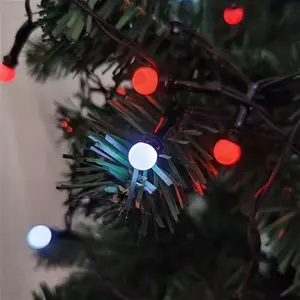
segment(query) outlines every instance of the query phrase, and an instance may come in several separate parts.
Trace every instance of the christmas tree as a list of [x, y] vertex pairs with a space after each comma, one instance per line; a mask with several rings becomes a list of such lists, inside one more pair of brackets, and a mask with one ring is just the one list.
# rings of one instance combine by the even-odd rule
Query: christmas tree
[[[31, 73], [39, 82], [72, 74], [80, 76], [81, 84], [76, 98], [80, 100], [80, 109], [76, 111], [63, 106], [58, 107], [58, 122], [70, 144], [70, 153], [64, 156], [70, 163], [70, 173], [67, 181], [57, 187], [69, 191], [66, 203], [66, 228], [61, 231], [40, 227], [48, 241], [34, 241], [36, 227], [30, 232], [31, 246], [38, 248], [37, 257], [42, 266], [76, 266], [75, 270], [64, 283], [52, 289], [43, 284], [41, 293], [34, 293], [35, 300], [66, 299], [214, 299], [297, 299], [299, 295], [300, 242], [298, 234], [300, 228], [299, 201], [299, 95], [299, 20], [300, 4], [294, 1], [263, 0], [257, 3], [247, 0], [237, 2], [188, 0], [181, 1], [61, 0], [41, 0], [38, 22], [33, 21], [29, 3], [25, 1], [28, 20], [17, 34], [15, 45], [5, 58], [0, 74], [3, 82], [12, 79], [20, 50], [35, 27], [42, 27], [43, 34], [40, 40], [30, 42], [27, 51], [27, 62]], [[99, 71], [104, 68], [113, 74], [115, 86], [108, 88], [103, 85]], [[105, 95], [106, 104], [99, 108], [91, 101], [96, 94]], [[90, 220], [78, 227], [78, 216]]]

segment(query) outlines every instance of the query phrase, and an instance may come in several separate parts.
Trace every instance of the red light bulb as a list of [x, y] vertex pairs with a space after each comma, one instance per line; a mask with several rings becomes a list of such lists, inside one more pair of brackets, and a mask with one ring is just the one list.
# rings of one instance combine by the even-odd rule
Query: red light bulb
[[244, 9], [240, 7], [233, 7], [231, 8], [226, 8], [224, 11], [224, 19], [227, 24], [232, 25], [236, 25], [241, 22], [244, 16]]
[[3, 64], [0, 64], [0, 82], [11, 82], [15, 77], [15, 69], [13, 68], [11, 68]]
[[134, 90], [138, 93], [142, 95], [149, 95], [153, 93], [154, 93], [157, 88], [158, 84], [158, 75], [156, 71], [153, 68], [149, 67], [139, 67], [134, 73], [132, 79], [132, 83]]
[[117, 87], [116, 92], [120, 95], [125, 96], [126, 94], [126, 90], [120, 87]]
[[69, 126], [66, 128], [66, 130], [68, 133], [72, 133], [73, 132], [73, 128]]
[[62, 121], [61, 120], [60, 125], [62, 128], [67, 128], [68, 127], [68, 123], [66, 121]]
[[220, 139], [215, 145], [213, 151], [214, 156], [217, 162], [221, 163], [220, 164], [229, 166], [234, 164], [238, 162], [241, 156], [241, 147], [237, 144], [229, 140], [224, 139]]

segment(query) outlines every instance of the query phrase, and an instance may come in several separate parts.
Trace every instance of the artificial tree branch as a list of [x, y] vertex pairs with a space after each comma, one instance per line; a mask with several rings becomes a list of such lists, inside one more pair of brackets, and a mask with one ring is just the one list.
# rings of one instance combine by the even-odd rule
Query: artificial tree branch
[[288, 141], [271, 174], [268, 180], [256, 193], [254, 197], [255, 200], [251, 214], [248, 229], [248, 236], [249, 244], [251, 249], [252, 257], [248, 270], [240, 287], [237, 293], [238, 298], [242, 299], [245, 291], [254, 277], [257, 272], [258, 268], [258, 256], [260, 252], [261, 245], [260, 236], [258, 228], [256, 219], [263, 197], [267, 192], [270, 188], [277, 176], [282, 166], [285, 162], [291, 149], [295, 139], [298, 131], [300, 127], [300, 119], [293, 129], [289, 137]]
[[[88, 5], [81, 0], [71, 0], [76, 4], [86, 11], [90, 15], [94, 18], [99, 27], [110, 37], [118, 43], [131, 50], [134, 54], [143, 58], [155, 67], [157, 68], [156, 63], [146, 55], [144, 50], [140, 49], [133, 41], [128, 41], [128, 39], [123, 36], [121, 37], [126, 39], [126, 42], [120, 39], [115, 35], [120, 35], [120, 32], [100, 18], [93, 10], [88, 7]], [[247, 105], [250, 105], [259, 110], [261, 115], [267, 116], [267, 113], [262, 107], [251, 101], [251, 103], [245, 99], [244, 95], [238, 91], [230, 87], [222, 86], [217, 87], [204, 85], [198, 87], [195, 82], [191, 82], [175, 81], [174, 86], [182, 84], [187, 89], [193, 88], [198, 89], [204, 91], [218, 91], [222, 92], [226, 95], [231, 97]], [[213, 51], [213, 47], [210, 42], [200, 35], [196, 33], [190, 29], [184, 27], [181, 23], [177, 22], [173, 22], [173, 24], [179, 27], [184, 31], [195, 37], [206, 45], [206, 50], [210, 50], [212, 54], [213, 54], [218, 56], [217, 52]], [[277, 84], [290, 79], [300, 74], [299, 71], [283, 78], [279, 78], [268, 82], [268, 79], [264, 79], [265, 84], [257, 82], [259, 83], [261, 88], [267, 87], [271, 85]], [[227, 63], [231, 68], [235, 70], [240, 77], [248, 84], [250, 84], [250, 80], [231, 62], [220, 54], [219, 57]]]
[[[283, 152], [282, 153], [282, 154], [278, 160], [276, 165], [273, 170], [270, 176], [268, 181], [261, 187], [257, 193], [257, 198], [258, 196], [262, 196], [267, 192], [277, 176], [279, 171], [286, 160], [291, 149], [295, 139], [298, 131], [300, 127], [300, 120], [299, 120], [294, 127], [290, 135]], [[259, 203], [257, 203], [254, 212], [256, 214], [259, 208]]]
[[[238, 101], [247, 106], [255, 108], [257, 112], [268, 125], [277, 132], [283, 137], [285, 136], [281, 129], [274, 123], [266, 110], [261, 106], [247, 96], [231, 87], [223, 85], [219, 82], [215, 81], [216, 82], [208, 82], [201, 84], [195, 81], [177, 80], [171, 80], [170, 87], [172, 89], [184, 89], [188, 90], [192, 92], [218, 92]], [[295, 145], [291, 148], [296, 154], [300, 156], [300, 150]], [[291, 78], [297, 76], [298, 72], [289, 75], [286, 77]], [[260, 91], [260, 81], [259, 81], [253, 85], [257, 85], [257, 90]], [[277, 80], [276, 83], [282, 82], [282, 80]]]
[[274, 85], [285, 82], [286, 81], [293, 79], [298, 76], [300, 76], [300, 71], [296, 71], [283, 77], [275, 78], [272, 80], [271, 78], [269, 82], [264, 82], [266, 83], [261, 84], [261, 88], [267, 88]]
[[103, 284], [111, 290], [111, 291], [118, 299], [123, 300], [131, 300], [133, 299], [129, 298], [125, 295], [109, 280], [105, 278], [97, 272], [93, 270], [89, 270], [89, 273], [94, 274], [100, 281]]
[[[285, 138], [286, 137], [284, 133], [270, 118], [264, 114], [259, 111], [258, 112], [258, 113], [263, 120], [274, 130], [280, 134], [281, 136]], [[293, 147], [292, 145], [292, 149], [300, 158], [300, 150], [295, 144]]]
[[250, 79], [232, 62], [227, 58], [226, 58], [224, 54], [217, 51], [210, 41], [209, 41], [204, 37], [198, 33], [191, 29], [186, 27], [181, 23], [177, 21], [173, 21], [171, 24], [176, 27], [180, 28], [183, 31], [194, 37], [198, 40], [203, 44], [205, 45], [205, 50], [206, 50], [214, 56], [218, 58], [224, 62], [226, 64], [248, 85], [251, 83]]
[[[145, 53], [145, 50], [141, 49], [138, 45], [123, 35], [117, 30], [112, 26], [100, 18], [84, 1], [80, 0], [72, 0], [73, 4], [74, 3], [81, 8], [94, 19], [98, 26], [100, 27], [103, 32], [113, 40], [124, 47], [130, 49], [136, 56], [141, 57], [147, 61], [149, 63], [156, 69], [157, 69], [157, 65], [155, 61], [150, 58], [150, 56]], [[121, 39], [116, 35], [121, 35], [122, 37]]]

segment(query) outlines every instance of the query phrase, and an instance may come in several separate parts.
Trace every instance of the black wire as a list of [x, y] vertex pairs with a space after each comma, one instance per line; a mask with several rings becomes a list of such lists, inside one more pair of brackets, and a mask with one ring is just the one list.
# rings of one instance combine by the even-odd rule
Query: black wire
[[[261, 117], [271, 128], [279, 133], [282, 137], [286, 137], [283, 131], [269, 118], [265, 115], [258, 111], [258, 113]], [[299, 149], [294, 145], [292, 148], [292, 149], [300, 158], [300, 149]]]
[[[286, 145], [283, 152], [278, 160], [276, 165], [273, 170], [266, 184], [261, 188], [260, 187], [261, 192], [260, 195], [264, 195], [272, 184], [277, 176], [280, 169], [285, 162], [291, 149], [298, 131], [300, 127], [300, 120], [299, 120], [294, 127], [293, 130], [290, 135]], [[255, 215], [258, 210], [260, 204], [256, 204], [255, 211]]]
[[30, 4], [30, 0], [25, 0], [25, 8], [29, 23], [30, 22], [32, 22], [32, 12]]
[[293, 129], [289, 137], [288, 141], [271, 174], [268, 180], [258, 191], [255, 196], [255, 201], [252, 212], [250, 218], [248, 229], [248, 235], [249, 245], [253, 256], [246, 274], [242, 283], [236, 294], [242, 300], [245, 291], [254, 277], [258, 269], [258, 265], [257, 256], [260, 252], [261, 244], [259, 231], [257, 225], [256, 216], [260, 206], [263, 197], [269, 189], [272, 184], [276, 178], [280, 169], [285, 162], [291, 149], [295, 139], [298, 131], [300, 127], [300, 119]]
[[[146, 55], [144, 51], [133, 42], [125, 42], [120, 39], [115, 35], [110, 32], [112, 31], [119, 35], [121, 33], [114, 28], [114, 27], [108, 24], [99, 17], [93, 10], [89, 8], [87, 4], [81, 0], [72, 0], [75, 4], [79, 6], [95, 19], [96, 22], [101, 29], [106, 34], [116, 42], [133, 51], [136, 55], [141, 57], [148, 61], [151, 65], [157, 69], [156, 63]], [[281, 130], [273, 123], [265, 110], [259, 105], [254, 102], [246, 100], [244, 95], [230, 87], [223, 86], [220, 91], [226, 95], [231, 97], [249, 106], [256, 108], [261, 114], [267, 122], [268, 124], [272, 124], [272, 127], [281, 133]], [[212, 44], [203, 37], [189, 28], [185, 28], [184, 25], [178, 22], [173, 22], [173, 24], [179, 27], [205, 44], [206, 48], [209, 47], [213, 54], [224, 60], [230, 67], [236, 71], [245, 82], [250, 83], [249, 79], [230, 61], [219, 54], [212, 50], [213, 48]], [[273, 79], [275, 80], [266, 78], [256, 83], [260, 85], [259, 89], [264, 88], [290, 79], [300, 74], [300, 72], [298, 71], [282, 78]], [[203, 91], [205, 91], [205, 86], [199, 87], [201, 86], [197, 87]], [[293, 148], [294, 152], [296, 149], [297, 155], [299, 152], [297, 149]], [[106, 28], [107, 26], [109, 30]]]
[[262, 114], [270, 118], [268, 112], [261, 106], [253, 101], [250, 100], [245, 97], [246, 96], [242, 94], [238, 92], [239, 93], [234, 93], [234, 89], [231, 88], [226, 86], [223, 86], [221, 92], [222, 93], [246, 105], [257, 109]]
[[270, 119], [268, 112], [261, 106], [250, 99], [249, 99], [242, 93], [228, 86], [222, 85], [218, 82], [210, 82], [202, 84], [197, 83], [199, 82], [193, 81], [175, 80], [173, 81], [175, 82], [171, 83], [171, 87], [178, 88], [184, 88], [188, 90], [202, 92], [218, 92], [238, 101], [245, 105], [255, 108]]
[[[268, 124], [275, 130], [283, 136], [284, 135], [280, 128], [273, 122], [266, 111], [259, 105], [252, 101], [250, 101], [240, 92], [230, 87], [224, 86], [214, 87], [197, 84], [195, 82], [181, 81], [176, 81], [180, 84], [185, 85], [186, 88], [194, 88], [203, 91], [218, 91], [234, 99], [239, 101], [248, 106], [256, 108], [263, 119]], [[154, 67], [157, 69], [156, 63], [146, 55], [144, 51], [132, 41], [124, 41], [116, 36], [121, 33], [114, 28], [114, 27], [108, 24], [97, 15], [86, 3], [81, 0], [72, 0], [73, 2], [84, 10], [95, 19], [97, 25], [101, 28], [103, 32], [115, 41], [134, 52], [136, 56], [140, 56], [150, 63]], [[238, 73], [245, 82], [250, 83], [249, 79], [231, 62], [214, 51], [211, 43], [202, 36], [178, 22], [173, 22], [173, 25], [180, 27], [182, 30], [195, 37], [205, 45], [206, 49], [210, 48], [211, 53], [221, 58], [233, 69]], [[257, 82], [260, 85], [260, 89], [288, 80], [300, 74], [300, 72], [298, 71], [287, 76], [272, 80], [267, 78]], [[30, 9], [29, 0], [26, 0], [25, 4], [27, 13], [29, 19], [31, 16], [31, 11]], [[297, 148], [293, 147], [293, 151], [300, 155], [300, 152]], [[117, 35], [114, 35], [113, 32]]]
[[218, 52], [214, 50], [214, 47], [211, 42], [197, 32], [190, 28], [185, 27], [185, 25], [180, 22], [176, 21], [171, 22], [171, 26], [172, 25], [191, 35], [199, 41], [206, 46], [205, 49], [216, 57], [220, 58], [225, 63], [239, 75], [244, 82], [248, 85], [251, 83], [249, 78], [231, 61], [227, 58], [222, 53], [218, 53]]
[[[143, 58], [147, 61], [157, 70], [157, 65], [150, 57], [146, 55], [144, 50], [140, 48], [137, 44], [131, 41], [122, 41], [119, 37], [115, 36], [121, 33], [114, 28], [114, 27], [108, 24], [97, 15], [86, 3], [81, 0], [72, 0], [75, 4], [79, 6], [95, 19], [97, 25], [101, 28], [103, 32], [119, 44], [129, 49], [136, 54], [135, 55]], [[227, 64], [248, 84], [250, 84], [249, 78], [232, 62], [221, 54], [220, 54], [213, 50], [213, 45], [207, 39], [191, 29], [185, 27], [182, 23], [174, 21], [171, 24], [176, 26], [194, 37], [204, 44], [206, 49], [207, 50], [217, 57], [223, 60]], [[291, 74], [284, 77], [279, 78], [272, 80], [272, 78], [267, 78], [257, 82], [260, 85], [260, 89], [268, 87], [275, 84], [281, 83], [287, 80], [294, 78], [295, 76], [300, 75], [300, 71]], [[29, 3], [29, 0], [25, 0], [25, 4], [27, 13], [30, 20], [32, 20], [32, 15]], [[111, 32], [115, 32], [114, 36]], [[255, 107], [259, 109], [261, 108]], [[252, 105], [255, 106], [255, 104]]]
[[[225, 86], [223, 86], [223, 93], [228, 96], [241, 102], [245, 104], [246, 105], [256, 108], [256, 109], [258, 113], [261, 117], [272, 129], [276, 131], [283, 137], [285, 137], [285, 135], [283, 131], [273, 122], [269, 114], [264, 108], [257, 104], [253, 101], [250, 101], [244, 97], [242, 99], [242, 94], [229, 87]], [[295, 146], [291, 146], [292, 150], [300, 157], [300, 149], [299, 149]], [[287, 76], [287, 77], [291, 78], [297, 75], [294, 73], [292, 77], [292, 74]]]
[[[145, 51], [140, 48], [137, 44], [132, 41], [128, 41], [127, 37], [121, 36], [125, 39], [127, 39], [127, 41], [123, 41], [115, 35], [120, 35], [120, 32], [100, 18], [86, 3], [81, 0], [73, 0], [71, 1], [80, 7], [93, 18], [104, 33], [116, 42], [121, 45], [125, 47], [130, 49], [135, 55], [141, 57], [147, 61], [149, 63], [157, 70], [157, 65], [149, 56], [145, 54]], [[115, 34], [111, 33], [114, 32]]]
[[[177, 21], [174, 21], [170, 24], [177, 27], [198, 39], [201, 42], [206, 46], [205, 48], [215, 56], [220, 58], [232, 68], [246, 83], [250, 84], [250, 81], [248, 77], [244, 74], [242, 72], [235, 64], [221, 54], [220, 54], [213, 50], [213, 46], [210, 41], [209, 41], [204, 37], [190, 28], [186, 28], [183, 24]], [[279, 83], [282, 83], [295, 77], [300, 75], [300, 71], [296, 71], [296, 72], [290, 74], [286, 76], [277, 78], [266, 78], [256, 82], [256, 84], [260, 85], [259, 89], [264, 88], [266, 88]]]
[[268, 82], [261, 84], [261, 88], [267, 88], [271, 86], [276, 84], [283, 83], [283, 82], [294, 78], [295, 77], [300, 75], [300, 71], [295, 71], [297, 72], [294, 72], [283, 77], [276, 78], [273, 80], [271, 80]]
[[[236, 90], [232, 88], [227, 86], [221, 85], [217, 82], [208, 83], [204, 84], [199, 84], [198, 82], [192, 81], [175, 80], [173, 84], [175, 88], [184, 88], [188, 90], [202, 92], [219, 92], [227, 96], [240, 102], [244, 105], [255, 108], [257, 112], [261, 117], [271, 128], [277, 132], [283, 137], [285, 137], [285, 135], [281, 129], [273, 122], [268, 112], [264, 108], [253, 101], [249, 100], [245, 95]], [[292, 149], [296, 154], [300, 156], [300, 149], [293, 145]]]

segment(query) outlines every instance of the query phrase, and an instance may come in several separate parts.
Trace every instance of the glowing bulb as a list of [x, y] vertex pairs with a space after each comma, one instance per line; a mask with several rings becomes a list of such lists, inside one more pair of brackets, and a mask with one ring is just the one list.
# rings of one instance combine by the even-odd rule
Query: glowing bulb
[[240, 159], [241, 155], [241, 149], [239, 145], [231, 141], [224, 139], [220, 139], [215, 145], [213, 151], [214, 156], [217, 162], [224, 165], [232, 165], [236, 163]]
[[124, 88], [118, 87], [117, 86], [116, 92], [120, 95], [125, 96], [126, 94], [126, 90]]
[[156, 71], [153, 68], [149, 67], [139, 67], [134, 73], [132, 79], [132, 85], [135, 91], [140, 94], [143, 95], [149, 95], [153, 93], [154, 93], [157, 88], [158, 84], [158, 75]]
[[236, 25], [241, 22], [244, 16], [244, 9], [240, 7], [235, 7], [233, 8], [226, 8], [224, 11], [224, 19], [227, 24], [232, 25]]
[[33, 249], [41, 249], [46, 247], [50, 242], [52, 238], [52, 233], [50, 229], [47, 226], [43, 225], [38, 225], [33, 227], [28, 231], [27, 236], [27, 242], [29, 246]]
[[142, 170], [148, 170], [152, 168], [156, 163], [158, 155], [156, 150], [149, 144], [143, 142], [139, 142], [133, 146], [132, 147], [129, 152], [128, 157], [130, 163], [135, 169]]
[[0, 64], [0, 82], [11, 82], [15, 77], [15, 69], [13, 68], [11, 68], [3, 64]]
[[72, 133], [73, 132], [73, 128], [69, 126], [67, 126], [66, 130], [68, 133]]
[[67, 128], [68, 127], [68, 123], [66, 121], [62, 121], [61, 120], [60, 125], [62, 128]]

